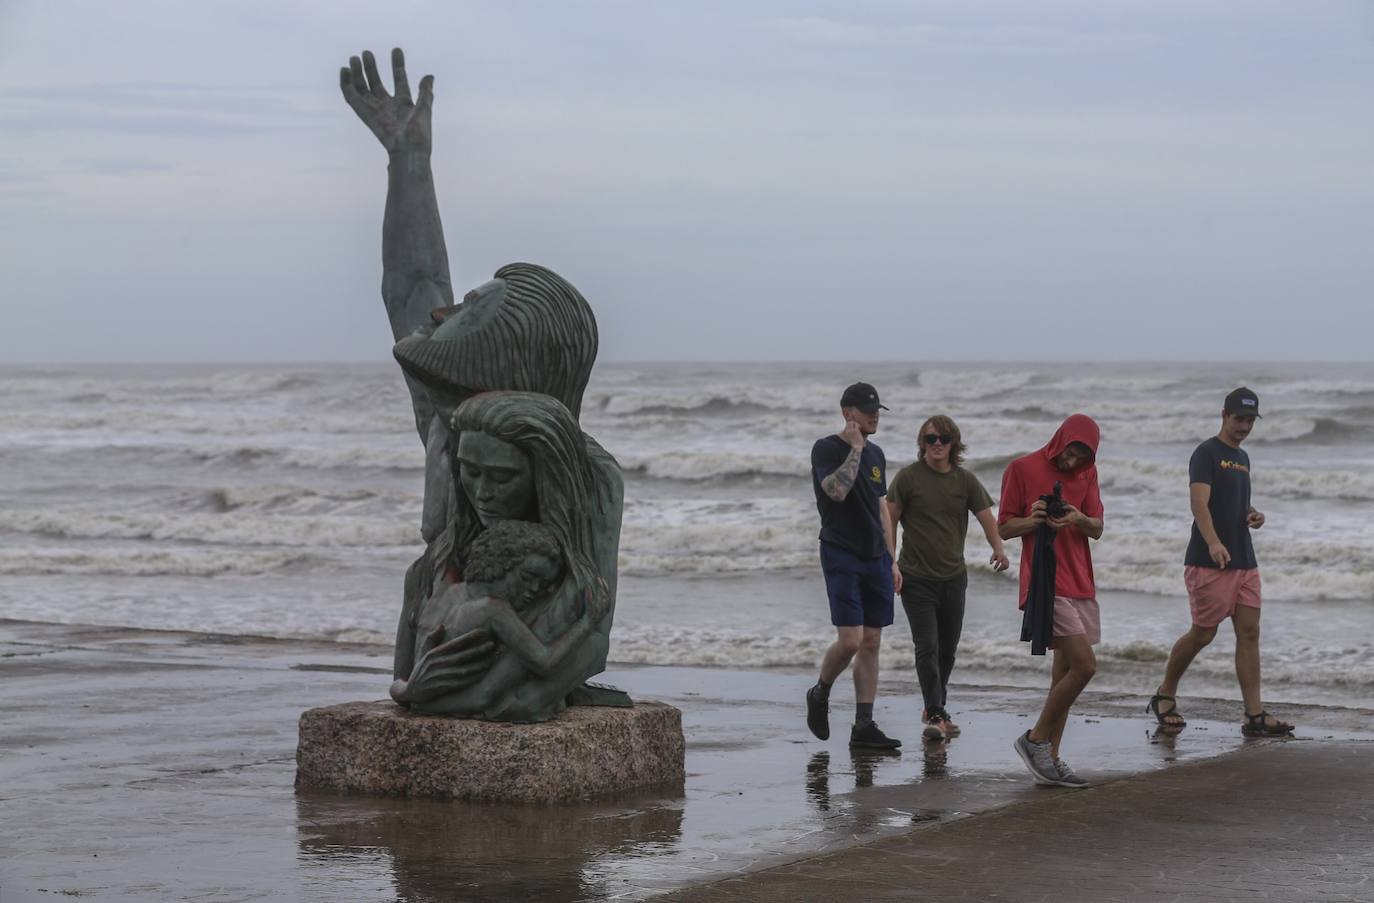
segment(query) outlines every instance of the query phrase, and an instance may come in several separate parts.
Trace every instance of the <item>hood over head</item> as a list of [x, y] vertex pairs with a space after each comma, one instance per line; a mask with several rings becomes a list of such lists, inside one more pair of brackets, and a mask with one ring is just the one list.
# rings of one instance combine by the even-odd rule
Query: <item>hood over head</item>
[[1041, 452], [1050, 463], [1073, 442], [1080, 442], [1092, 451], [1092, 460], [1071, 471], [1069, 475], [1075, 475], [1094, 465], [1100, 441], [1100, 431], [1096, 422], [1085, 414], [1075, 413], [1066, 418]]

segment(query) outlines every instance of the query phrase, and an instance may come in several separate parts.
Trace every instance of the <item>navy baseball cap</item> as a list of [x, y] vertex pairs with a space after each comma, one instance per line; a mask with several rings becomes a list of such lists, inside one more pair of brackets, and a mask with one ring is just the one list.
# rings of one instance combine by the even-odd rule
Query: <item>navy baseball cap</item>
[[853, 407], [870, 414], [875, 413], [880, 409], [889, 410], [886, 406], [880, 403], [877, 391], [872, 385], [865, 382], [856, 382], [845, 389], [840, 402], [841, 407]]
[[1245, 387], [1241, 387], [1234, 390], [1226, 396], [1223, 410], [1226, 415], [1245, 415], [1259, 417], [1258, 396], [1251, 390]]

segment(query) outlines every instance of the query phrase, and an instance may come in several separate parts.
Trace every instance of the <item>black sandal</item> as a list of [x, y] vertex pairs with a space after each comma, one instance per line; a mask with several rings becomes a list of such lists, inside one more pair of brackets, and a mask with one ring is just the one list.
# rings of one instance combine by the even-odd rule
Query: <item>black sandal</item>
[[[1244, 736], [1249, 737], [1269, 737], [1288, 736], [1294, 731], [1295, 725], [1279, 720], [1265, 711], [1252, 715], [1247, 713], [1241, 729]], [[1274, 724], [1267, 723], [1270, 718], [1274, 719]]]
[[[1167, 728], [1181, 728], [1188, 724], [1178, 711], [1177, 699], [1173, 696], [1156, 693], [1151, 699], [1147, 705], [1146, 711], [1155, 715], [1159, 724]], [[1160, 701], [1171, 701], [1175, 705], [1170, 709], [1161, 713], [1159, 706]], [[1171, 717], [1178, 719], [1173, 721], [1165, 720]]]

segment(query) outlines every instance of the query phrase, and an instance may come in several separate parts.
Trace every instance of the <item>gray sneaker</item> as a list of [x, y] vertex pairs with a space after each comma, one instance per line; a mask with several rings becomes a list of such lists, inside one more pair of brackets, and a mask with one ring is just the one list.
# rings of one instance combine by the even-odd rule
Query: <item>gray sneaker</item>
[[1017, 738], [1014, 744], [1014, 748], [1032, 774], [1036, 783], [1043, 785], [1059, 785], [1061, 780], [1060, 774], [1055, 764], [1049, 741], [1037, 742], [1030, 740], [1028, 731]]
[[1054, 758], [1054, 764], [1058, 773], [1058, 779], [1057, 783], [1061, 786], [1073, 788], [1082, 788], [1090, 786], [1090, 782], [1078, 776], [1066, 762], [1059, 758]]

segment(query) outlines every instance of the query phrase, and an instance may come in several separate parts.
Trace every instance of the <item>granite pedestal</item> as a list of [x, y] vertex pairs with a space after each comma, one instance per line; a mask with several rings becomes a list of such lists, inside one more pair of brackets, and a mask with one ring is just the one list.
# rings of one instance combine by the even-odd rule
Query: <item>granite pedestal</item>
[[347, 703], [304, 711], [299, 722], [296, 787], [373, 794], [467, 800], [480, 802], [563, 803], [649, 788], [679, 793], [684, 783], [684, 741], [679, 710], [663, 703], [639, 702], [629, 709], [574, 705], [546, 723], [520, 724], [417, 715], [388, 701]]

